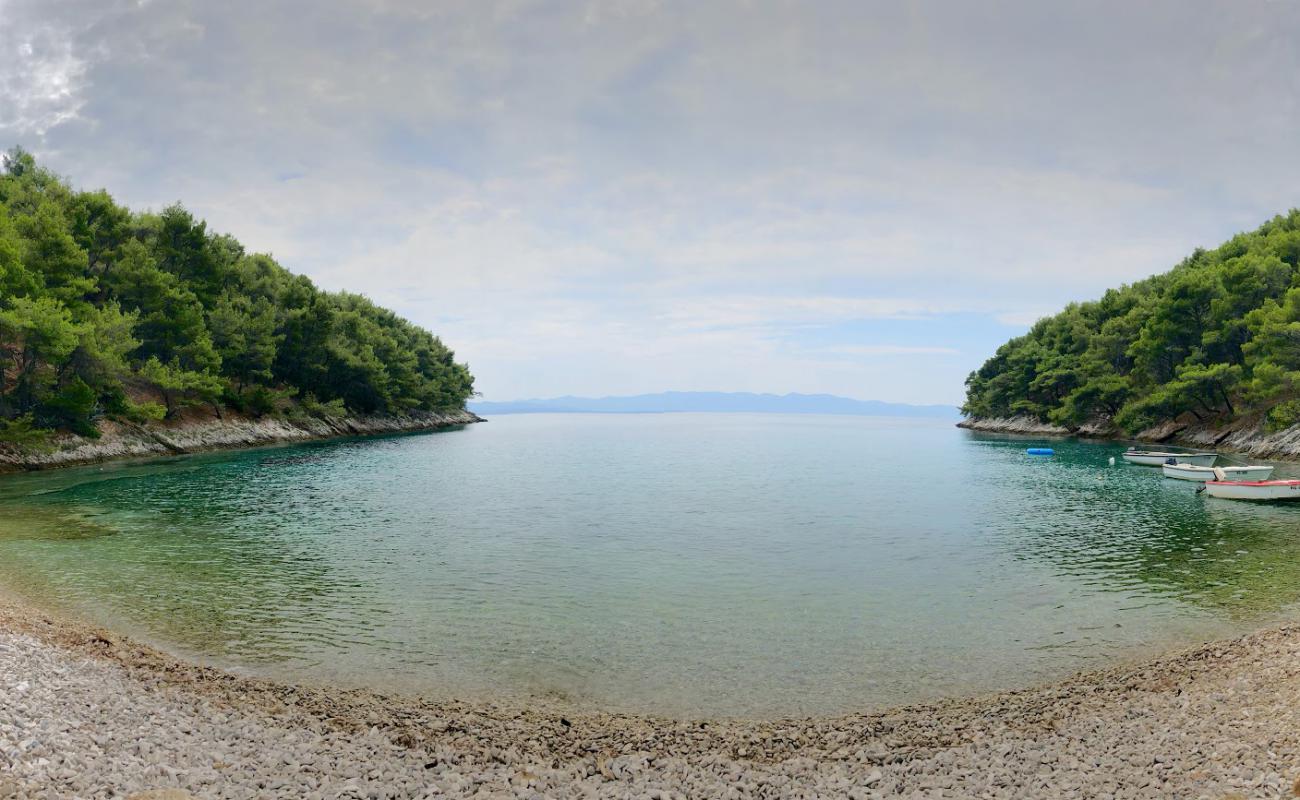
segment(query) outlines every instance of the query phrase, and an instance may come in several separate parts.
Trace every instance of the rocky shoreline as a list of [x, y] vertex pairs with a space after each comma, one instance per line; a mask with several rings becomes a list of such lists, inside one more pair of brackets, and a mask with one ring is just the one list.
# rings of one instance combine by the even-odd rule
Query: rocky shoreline
[[1028, 416], [1003, 418], [968, 418], [957, 424], [959, 428], [985, 432], [1038, 436], [1073, 436], [1158, 444], [1167, 444], [1185, 447], [1228, 451], [1255, 458], [1288, 461], [1300, 461], [1300, 425], [1276, 431], [1269, 431], [1260, 417], [1246, 417], [1222, 424], [1181, 421], [1168, 421], [1139, 432], [1134, 436], [1127, 436], [1107, 420], [1093, 420], [1082, 426], [1071, 428], [1044, 422]]
[[0, 604], [0, 798], [145, 798], [714, 797], [958, 797], [1131, 798], [1161, 796], [1222, 798], [1288, 795], [1300, 774], [1300, 626], [1277, 628], [1172, 655], [1146, 664], [1110, 669], [1027, 690], [834, 718], [692, 721], [567, 711], [563, 708], [433, 702], [248, 679], [186, 663], [126, 638], [7, 600]]
[[303, 415], [299, 418], [266, 417], [254, 418], [228, 412], [219, 416], [192, 409], [179, 419], [145, 425], [109, 420], [100, 423], [100, 438], [94, 439], [68, 434], [59, 435], [48, 450], [17, 450], [0, 446], [0, 473], [90, 464], [119, 459], [158, 456], [243, 448], [330, 438], [435, 430], [481, 422], [481, 418], [466, 410], [443, 412], [414, 412], [403, 415], [381, 415], [322, 418]]

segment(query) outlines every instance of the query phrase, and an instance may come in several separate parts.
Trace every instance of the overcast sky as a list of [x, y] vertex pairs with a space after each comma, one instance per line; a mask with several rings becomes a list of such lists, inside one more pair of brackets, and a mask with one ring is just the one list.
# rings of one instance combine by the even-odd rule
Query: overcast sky
[[1173, 265], [1196, 245], [1209, 246], [1300, 203], [1300, 0], [1017, 2], [618, 2], [327, 0], [268, 2], [0, 0], [0, 145], [21, 144], [80, 187], [107, 187], [122, 203], [155, 210], [177, 199], [221, 230], [329, 288], [360, 291], [438, 333], [473, 369], [486, 399], [678, 389], [823, 392], [903, 402], [960, 402], [965, 374], [1040, 315]]

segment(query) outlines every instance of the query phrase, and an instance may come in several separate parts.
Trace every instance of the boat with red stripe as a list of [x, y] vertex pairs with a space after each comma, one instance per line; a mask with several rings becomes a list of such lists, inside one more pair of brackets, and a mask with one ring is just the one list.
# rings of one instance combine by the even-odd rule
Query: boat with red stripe
[[1219, 479], [1207, 481], [1203, 489], [1209, 496], [1227, 499], [1265, 501], [1279, 501], [1300, 500], [1300, 480], [1231, 481]]

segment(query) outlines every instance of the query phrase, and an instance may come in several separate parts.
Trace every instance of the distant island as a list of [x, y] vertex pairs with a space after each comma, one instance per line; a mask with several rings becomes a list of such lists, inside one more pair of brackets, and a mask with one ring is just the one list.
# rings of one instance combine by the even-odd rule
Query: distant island
[[501, 402], [485, 401], [469, 402], [469, 409], [477, 414], [492, 415], [531, 413], [663, 413], [686, 412], [739, 412], [918, 417], [946, 419], [957, 419], [960, 413], [956, 407], [944, 405], [915, 405], [856, 399], [826, 394], [777, 394], [738, 392], [663, 392], [628, 396], [584, 397], [568, 396], [546, 399], [533, 399]]

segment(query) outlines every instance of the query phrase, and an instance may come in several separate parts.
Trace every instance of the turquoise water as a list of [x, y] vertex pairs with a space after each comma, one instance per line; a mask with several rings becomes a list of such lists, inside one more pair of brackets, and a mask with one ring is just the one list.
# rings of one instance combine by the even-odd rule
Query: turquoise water
[[[1291, 611], [1300, 594], [1300, 508], [1252, 505], [1197, 496], [1193, 484], [1162, 479], [1157, 469], [1106, 465], [1120, 445], [981, 436], [939, 422], [860, 417], [686, 414], [502, 416], [482, 425], [434, 434], [326, 443], [0, 478], [0, 585], [130, 631], [191, 657], [253, 674], [462, 698], [542, 696], [578, 705], [685, 715], [784, 715], [837, 712], [1015, 686], [1244, 630]], [[1058, 450], [1053, 458], [1028, 458], [1024, 448], [1045, 442]]]

